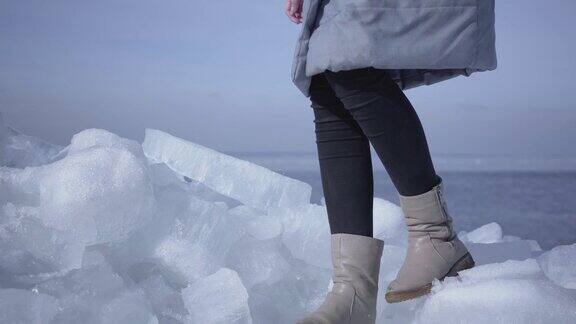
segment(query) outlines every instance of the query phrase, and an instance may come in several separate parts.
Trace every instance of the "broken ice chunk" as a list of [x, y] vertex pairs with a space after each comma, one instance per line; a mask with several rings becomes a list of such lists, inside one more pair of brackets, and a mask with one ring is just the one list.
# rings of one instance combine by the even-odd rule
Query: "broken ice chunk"
[[498, 223], [494, 222], [484, 225], [466, 234], [467, 240], [473, 243], [496, 243], [502, 241], [502, 229]]
[[269, 213], [272, 217], [278, 217], [282, 220], [284, 231], [282, 234], [282, 240], [291, 252], [294, 257], [316, 266], [326, 268], [332, 268], [330, 253], [331, 235], [327, 216], [326, 207], [314, 204], [310, 204], [291, 209], [278, 209]]
[[152, 312], [142, 292], [140, 291], [124, 291], [117, 296], [105, 305], [99, 312], [100, 318], [98, 322], [102, 323], [117, 324], [135, 323], [150, 324], [158, 324], [157, 317]]
[[179, 292], [166, 284], [162, 276], [154, 275], [139, 283], [139, 285], [145, 293], [161, 323], [165, 323], [182, 322], [188, 313], [185, 307], [181, 296]]
[[87, 243], [98, 243], [122, 241], [143, 225], [151, 218], [155, 205], [153, 191], [146, 164], [140, 155], [134, 152], [137, 143], [119, 139], [115, 139], [123, 145], [112, 141], [115, 137], [103, 131], [96, 132], [88, 130], [75, 136], [77, 142], [72, 145], [67, 157], [38, 169], [39, 176], [38, 183], [40, 194], [41, 218], [50, 226], [63, 230], [71, 230]]
[[279, 280], [271, 284], [265, 282], [254, 285], [250, 291], [250, 297], [249, 301], [252, 317], [255, 323], [293, 323], [310, 313], [319, 306], [324, 300], [328, 290], [330, 279], [331, 270], [317, 267], [306, 263], [300, 260], [292, 258], [290, 261], [292, 266], [292, 271], [288, 273]]
[[62, 231], [48, 227], [36, 217], [37, 209], [32, 207], [17, 207], [9, 203], [0, 208], [0, 271], [4, 272], [6, 276], [11, 276], [10, 280], [26, 279], [29, 283], [35, 281], [30, 276], [57, 272], [81, 267], [84, 244], [75, 239], [70, 231]]
[[[546, 279], [534, 279], [520, 278], [536, 271], [533, 262], [516, 263], [504, 271], [509, 273], [502, 278], [490, 267], [479, 267], [473, 277], [477, 280], [468, 281], [465, 277], [460, 280], [451, 278], [433, 289], [432, 293], [425, 299], [425, 303], [418, 311], [414, 323], [576, 323], [576, 299], [569, 290], [556, 286]], [[527, 268], [517, 270], [525, 275], [512, 275], [514, 267]], [[489, 273], [480, 274], [481, 270]]]
[[248, 303], [248, 294], [237, 273], [233, 270], [226, 268], [222, 268], [213, 274], [195, 282], [182, 291], [182, 295], [190, 316], [188, 323], [234, 324], [245, 324], [252, 323], [252, 319]]
[[306, 183], [286, 177], [256, 164], [227, 155], [197, 144], [178, 138], [158, 130], [147, 129], [143, 146], [144, 152], [151, 161], [157, 163], [163, 162], [180, 174], [202, 183], [214, 190], [248, 205], [264, 210], [268, 210], [272, 207], [277, 206], [288, 208], [290, 207], [310, 203], [311, 187]]
[[522, 261], [510, 260], [500, 263], [494, 263], [477, 266], [458, 273], [460, 277], [467, 282], [475, 282], [499, 279], [536, 279], [542, 277], [543, 275], [542, 271], [536, 260], [530, 258]]
[[70, 145], [67, 148], [67, 154], [70, 155], [95, 147], [100, 147], [115, 148], [123, 150], [127, 150], [135, 156], [140, 163], [145, 163], [145, 157], [141, 145], [136, 141], [124, 138], [103, 129], [87, 129], [76, 134], [72, 137]]
[[164, 163], [158, 163], [149, 165], [150, 174], [154, 185], [160, 186], [177, 185], [183, 182], [183, 177], [179, 175], [171, 169]]
[[124, 283], [121, 277], [112, 271], [111, 267], [108, 264], [105, 263], [93, 266], [89, 266], [71, 271], [64, 276], [55, 278], [38, 285], [38, 290], [42, 292], [63, 300], [63, 305], [73, 304], [77, 303], [83, 296], [89, 299], [83, 301], [91, 304], [97, 301], [102, 302], [109, 298], [114, 294], [124, 288]]
[[191, 201], [189, 210], [185, 217], [177, 218], [166, 238], [159, 243], [154, 252], [155, 257], [161, 260], [163, 264], [179, 274], [188, 282], [192, 282], [213, 272], [223, 266], [226, 255], [231, 246], [243, 233], [231, 220], [226, 205], [221, 203], [213, 203], [194, 197], [190, 197]]
[[544, 272], [548, 278], [557, 284], [565, 288], [576, 289], [576, 244], [559, 246], [558, 246], [540, 256], [538, 260]]
[[530, 245], [531, 250], [533, 253], [533, 255], [537, 255], [542, 253], [542, 248], [541, 248], [539, 243], [535, 240], [525, 239], [525, 240], [517, 236], [507, 235], [503, 235], [502, 240], [502, 242], [509, 242], [524, 241]]
[[373, 208], [374, 222], [374, 237], [383, 239], [387, 245], [390, 244], [401, 246], [405, 246], [407, 243], [407, 238], [408, 232], [401, 208], [397, 205], [389, 201], [379, 198], [374, 198]]
[[60, 308], [54, 319], [53, 323], [138, 323], [155, 324], [157, 320], [144, 297], [144, 292], [136, 290], [130, 290], [125, 287], [123, 279], [113, 271], [109, 264], [97, 262], [97, 265], [89, 265], [81, 269], [71, 271], [64, 276], [47, 281], [38, 286], [38, 291], [55, 297], [60, 300]]
[[19, 289], [0, 289], [0, 323], [46, 323], [50, 323], [58, 311], [58, 300], [48, 295], [32, 291]]
[[229, 251], [226, 265], [238, 272], [244, 284], [248, 290], [256, 284], [264, 282], [271, 284], [279, 280], [289, 272], [291, 271], [290, 265], [284, 258], [280, 251], [279, 241], [275, 240], [269, 240], [263, 241], [250, 237], [246, 237], [234, 245]]
[[536, 240], [532, 240], [529, 239], [525, 240], [530, 246], [532, 252], [541, 252], [542, 250], [542, 249], [539, 244]]
[[262, 240], [268, 240], [281, 235], [283, 228], [280, 219], [267, 214], [251, 207], [244, 205], [240, 205], [230, 210], [230, 215], [236, 219], [246, 230], [248, 234], [257, 239]]

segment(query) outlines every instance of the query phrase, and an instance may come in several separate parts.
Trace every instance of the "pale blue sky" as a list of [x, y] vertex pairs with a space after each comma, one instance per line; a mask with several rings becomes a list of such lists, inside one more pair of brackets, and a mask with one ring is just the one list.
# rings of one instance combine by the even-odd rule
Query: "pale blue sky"
[[[146, 127], [160, 129], [216, 149], [230, 151], [315, 150], [312, 111], [307, 100], [290, 81], [290, 72], [295, 42], [301, 25], [294, 25], [284, 16], [282, 0], [225, 1], [196, 0], [192, 1], [126, 0], [75, 1], [69, 0], [2, 0], [0, 4], [0, 109], [9, 123], [27, 133], [61, 144], [67, 144], [71, 135], [85, 128], [104, 128], [123, 136], [140, 140]], [[496, 4], [498, 67], [497, 71], [481, 73], [407, 91], [421, 117], [433, 153], [502, 154], [541, 156], [559, 155], [576, 156], [576, 92], [575, 88], [576, 48], [574, 33], [576, 29], [576, 0], [534, 1], [506, 0]]]

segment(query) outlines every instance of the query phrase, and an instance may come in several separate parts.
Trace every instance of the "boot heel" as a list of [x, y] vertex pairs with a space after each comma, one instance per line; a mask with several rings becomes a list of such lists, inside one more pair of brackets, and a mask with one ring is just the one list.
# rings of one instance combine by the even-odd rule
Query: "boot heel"
[[449, 271], [446, 276], [446, 277], [450, 277], [457, 276], [459, 271], [460, 271], [472, 268], [475, 266], [475, 262], [472, 257], [470, 253], [467, 253], [457, 261]]

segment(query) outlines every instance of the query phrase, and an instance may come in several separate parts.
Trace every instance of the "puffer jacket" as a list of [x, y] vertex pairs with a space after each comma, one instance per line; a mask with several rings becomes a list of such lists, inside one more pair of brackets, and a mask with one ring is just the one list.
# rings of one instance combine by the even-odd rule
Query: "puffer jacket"
[[428, 85], [462, 75], [469, 76], [474, 72], [494, 70], [497, 64], [495, 45], [495, 23], [494, 0], [304, 0], [302, 28], [298, 37], [294, 54], [292, 68], [292, 81], [305, 96], [310, 97], [309, 90], [311, 76], [327, 70], [338, 71], [372, 66], [381, 69], [387, 69], [401, 89], [407, 89], [423, 85]]

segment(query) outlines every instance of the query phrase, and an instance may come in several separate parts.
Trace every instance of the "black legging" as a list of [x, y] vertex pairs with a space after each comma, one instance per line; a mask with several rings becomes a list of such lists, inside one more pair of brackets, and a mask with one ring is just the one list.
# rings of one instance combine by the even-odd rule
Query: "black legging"
[[314, 75], [310, 86], [311, 106], [314, 110], [315, 133], [323, 188], [328, 214], [331, 233], [348, 233], [369, 236], [373, 236], [373, 178], [370, 148], [371, 143], [387, 171], [398, 192], [405, 196], [417, 195], [428, 191], [442, 180], [434, 169], [424, 131], [416, 111], [402, 91], [385, 70], [369, 68], [333, 72], [328, 70], [321, 74]]

